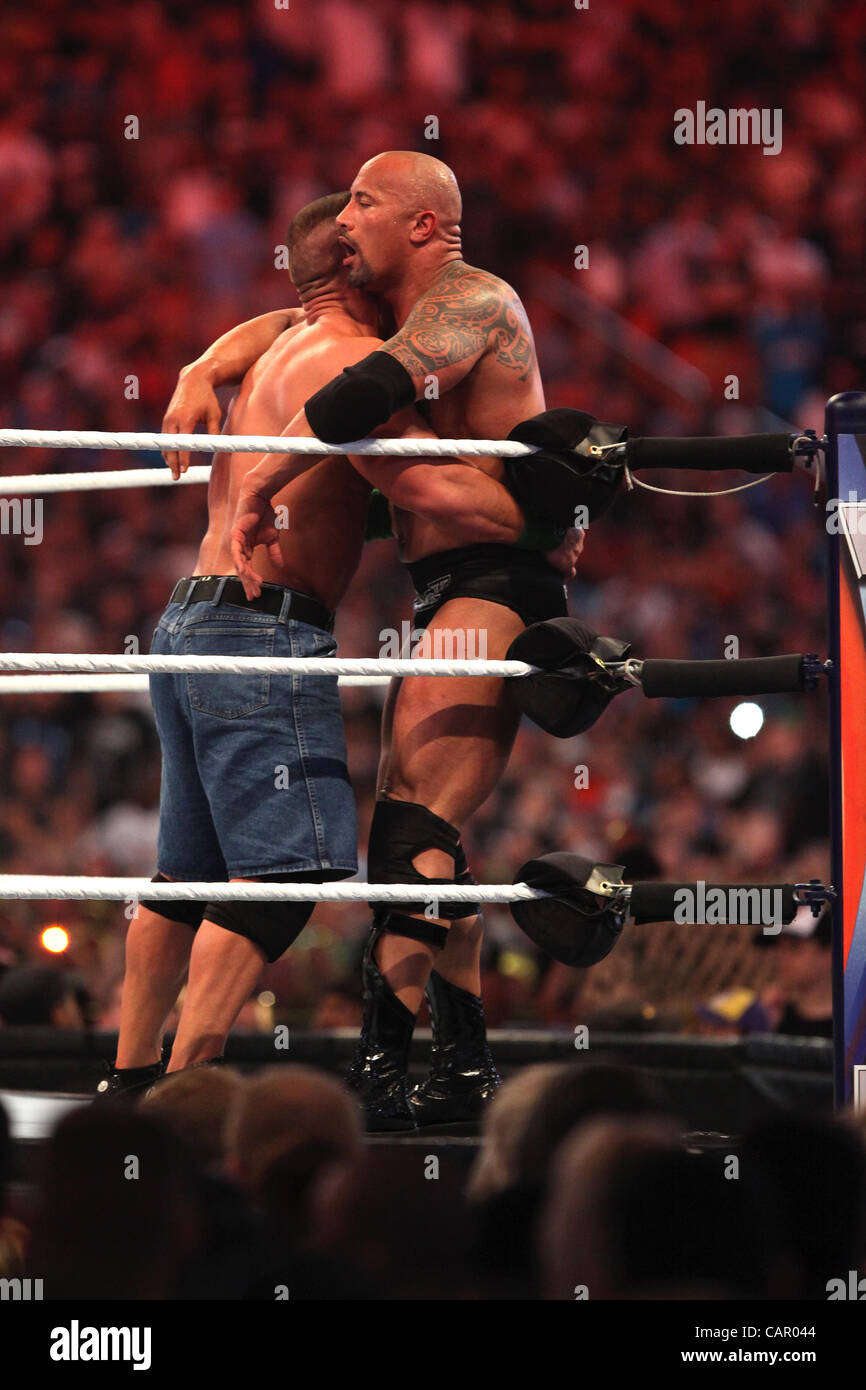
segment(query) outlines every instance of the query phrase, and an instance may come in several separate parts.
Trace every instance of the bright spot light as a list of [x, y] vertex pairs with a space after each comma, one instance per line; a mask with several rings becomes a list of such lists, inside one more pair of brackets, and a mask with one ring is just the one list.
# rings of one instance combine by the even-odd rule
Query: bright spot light
[[271, 990], [261, 991], [258, 997], [258, 1001], [259, 1005], [270, 1008], [275, 1004], [275, 995]]
[[52, 953], [61, 953], [69, 947], [69, 936], [65, 929], [58, 925], [52, 925], [45, 928], [41, 935], [41, 943], [46, 950]]
[[733, 733], [741, 739], [748, 739], [754, 737], [762, 727], [764, 720], [764, 713], [760, 706], [751, 702], [745, 702], [736, 706], [730, 716], [730, 726]]

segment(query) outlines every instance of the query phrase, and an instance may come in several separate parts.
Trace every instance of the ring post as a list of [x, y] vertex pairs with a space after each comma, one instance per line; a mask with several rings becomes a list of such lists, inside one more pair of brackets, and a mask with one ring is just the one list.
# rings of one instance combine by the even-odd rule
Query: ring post
[[866, 1105], [866, 737], [863, 730], [866, 723], [866, 392], [848, 392], [831, 397], [826, 406], [827, 462], [827, 559], [830, 673], [830, 759], [832, 880], [837, 893], [833, 916], [834, 1089], [837, 1108], [853, 1100]]

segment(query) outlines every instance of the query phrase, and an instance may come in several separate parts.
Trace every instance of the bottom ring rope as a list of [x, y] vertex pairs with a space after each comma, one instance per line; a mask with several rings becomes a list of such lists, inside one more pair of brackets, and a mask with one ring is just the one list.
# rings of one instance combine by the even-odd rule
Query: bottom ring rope
[[0, 875], [0, 899], [29, 899], [130, 900], [139, 899], [175, 901], [193, 898], [220, 901], [363, 902], [475, 902], [506, 903], [550, 897], [548, 893], [525, 884], [497, 885], [417, 884], [374, 884], [355, 882], [320, 884], [282, 884], [247, 882], [154, 882], [148, 879], [74, 876]]

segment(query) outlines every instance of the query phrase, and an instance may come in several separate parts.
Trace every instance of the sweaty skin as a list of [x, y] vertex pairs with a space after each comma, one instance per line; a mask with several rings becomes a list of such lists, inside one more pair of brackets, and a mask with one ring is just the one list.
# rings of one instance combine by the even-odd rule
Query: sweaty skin
[[[370, 484], [361, 471], [340, 454], [318, 459], [317, 466], [299, 473], [270, 499], [278, 523], [269, 534], [270, 543], [257, 545], [248, 563], [259, 582], [280, 584], [315, 596], [334, 611], [356, 570], [364, 540]], [[369, 326], [335, 305], [323, 313], [282, 333], [247, 373], [225, 424], [234, 433], [278, 435], [299, 405], [333, 373], [360, 360], [381, 345]], [[478, 470], [453, 462], [438, 466], [423, 458], [369, 460], [371, 480], [384, 492], [436, 519], [446, 517], [451, 538], [513, 542], [524, 524], [521, 510], [507, 491], [481, 479]], [[208, 497], [209, 524], [196, 563], [196, 574], [247, 573], [245, 565], [236, 565], [231, 536], [239, 501], [249, 484], [251, 454], [217, 454], [211, 470]], [[412, 409], [389, 421], [389, 429], [403, 437], [428, 438], [432, 434]], [[249, 596], [261, 590], [258, 582], [247, 585]]]
[[[508, 284], [486, 272], [457, 261], [449, 263], [419, 303], [410, 311], [401, 329], [382, 348], [402, 364], [410, 374], [417, 388], [432, 375], [439, 381], [440, 398], [431, 400], [428, 406], [432, 427], [441, 438], [504, 439], [516, 424], [546, 409], [531, 330], [522, 303]], [[411, 561], [453, 547], [453, 535], [421, 518], [395, 509], [395, 528], [402, 560]], [[504, 461], [496, 456], [477, 459], [476, 466], [501, 483], [504, 479]], [[454, 376], [455, 366], [467, 372], [449, 388], [445, 383]]]
[[[264, 582], [282, 585], [313, 595], [332, 611], [337, 607], [358, 565], [364, 537], [369, 485], [343, 456], [330, 456], [283, 488], [272, 500], [278, 519], [288, 523], [276, 529], [276, 544], [256, 547], [255, 567]], [[312, 389], [336, 369], [354, 363], [371, 350], [370, 328], [336, 309], [311, 323], [304, 322], [283, 332], [246, 375], [225, 424], [234, 433], [279, 435]], [[195, 570], [196, 574], [224, 574], [236, 571], [231, 552], [231, 528], [242, 483], [255, 456], [248, 454], [216, 454], [212, 467], [208, 492], [208, 528], [201, 546]]]
[[[197, 424], [202, 423], [210, 434], [219, 433], [222, 411], [215, 389], [221, 385], [239, 385], [247, 371], [274, 343], [279, 336], [305, 319], [304, 308], [296, 307], [269, 312], [236, 326], [211, 344], [199, 358], [182, 369], [174, 393], [164, 416], [161, 428], [163, 433], [194, 434]], [[176, 480], [191, 465], [190, 452], [169, 450], [163, 454]]]
[[[394, 355], [412, 376], [418, 400], [425, 400], [432, 377], [443, 394], [426, 402], [434, 435], [444, 438], [504, 438], [517, 423], [545, 409], [544, 395], [531, 332], [523, 306], [513, 289], [496, 277], [458, 261], [445, 267], [422, 301], [409, 314], [401, 331], [385, 342], [369, 339], [367, 351], [382, 350]], [[495, 539], [480, 527], [465, 539], [456, 533], [452, 514], [439, 521], [400, 506], [395, 481], [406, 467], [404, 460], [351, 455], [351, 463], [370, 483], [395, 500], [392, 510], [401, 559], [408, 562], [469, 542]], [[315, 455], [267, 455], [246, 476], [241, 496], [260, 495], [277, 507], [287, 480], [323, 466]], [[485, 456], [469, 459], [474, 469], [503, 484], [504, 460]], [[301, 407], [284, 432], [288, 435], [313, 435]], [[391, 437], [402, 434], [402, 413], [377, 432]], [[235, 563], [239, 573], [246, 572], [236, 548]], [[337, 225], [341, 227], [348, 213], [342, 213]], [[359, 362], [366, 352], [351, 360]]]

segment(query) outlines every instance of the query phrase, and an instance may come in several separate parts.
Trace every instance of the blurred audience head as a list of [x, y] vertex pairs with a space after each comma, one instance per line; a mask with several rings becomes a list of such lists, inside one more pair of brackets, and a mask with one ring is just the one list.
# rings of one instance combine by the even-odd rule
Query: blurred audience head
[[183, 1146], [160, 1123], [143, 1113], [105, 1104], [80, 1107], [63, 1118], [47, 1144], [29, 1262], [32, 1275], [43, 1278], [46, 1297], [56, 1299], [119, 1300], [176, 1298], [181, 1269], [195, 1251], [203, 1233], [194, 1170]]
[[415, 1147], [368, 1147], [359, 1163], [330, 1175], [322, 1193], [317, 1225], [317, 1247], [335, 1264], [352, 1269], [374, 1299], [457, 1299], [475, 1296], [476, 1278], [471, 1259], [471, 1228], [463, 1209], [461, 1179], [453, 1163], [441, 1162], [435, 1152]]
[[561, 1140], [579, 1124], [597, 1115], [636, 1115], [661, 1112], [667, 1108], [660, 1088], [649, 1076], [633, 1068], [607, 1063], [556, 1063], [527, 1067], [504, 1083], [484, 1117], [482, 1145], [471, 1176], [468, 1195], [479, 1202], [511, 1187], [543, 1185], [550, 1159]]
[[[303, 1151], [307, 1161], [315, 1154], [317, 1162], [353, 1163], [362, 1148], [360, 1122], [356, 1102], [337, 1081], [325, 1073], [304, 1065], [290, 1064], [268, 1069], [246, 1082], [237, 1095], [228, 1123], [227, 1146], [229, 1166], [243, 1184], [254, 1192], [261, 1192], [269, 1167], [278, 1160], [289, 1163], [292, 1155]], [[303, 1156], [296, 1161], [303, 1166]]]
[[224, 1163], [226, 1156], [226, 1133], [228, 1118], [243, 1085], [241, 1074], [230, 1067], [194, 1067], [166, 1075], [141, 1101], [142, 1112], [155, 1117], [183, 1143], [199, 1164], [205, 1167], [215, 1167]]
[[539, 1227], [539, 1243], [546, 1296], [555, 1299], [692, 1298], [717, 1299], [783, 1297], [786, 1246], [750, 1182], [731, 1180], [721, 1154], [691, 1154], [681, 1149], [674, 1125], [656, 1118], [607, 1118], [590, 1121], [563, 1144], [553, 1163], [553, 1175]]
[[7, 1026], [46, 1026], [62, 1029], [81, 1029], [84, 1023], [81, 1005], [81, 979], [51, 965], [27, 964], [13, 967], [0, 978], [0, 1020]]

